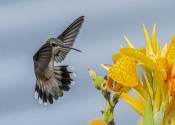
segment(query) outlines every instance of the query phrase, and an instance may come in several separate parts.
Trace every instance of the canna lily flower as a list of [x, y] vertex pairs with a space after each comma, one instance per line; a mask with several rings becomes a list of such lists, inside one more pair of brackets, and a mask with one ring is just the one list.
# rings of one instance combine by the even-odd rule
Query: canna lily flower
[[[149, 107], [150, 111], [152, 107], [152, 111], [146, 113], [145, 109], [143, 120], [143, 124], [147, 124], [145, 119], [147, 119], [152, 113], [152, 120], [154, 120], [148, 124], [157, 124], [155, 125], [164, 124], [162, 125], [170, 124], [172, 120], [173, 122], [173, 117], [175, 114], [175, 101], [174, 97], [175, 93], [175, 81], [174, 77], [175, 69], [174, 71], [175, 53], [175, 42], [174, 37], [173, 35], [170, 43], [168, 48], [166, 43], [163, 48], [161, 48], [159, 42], [157, 41], [156, 34], [156, 27], [154, 24], [152, 35], [152, 39], [149, 38], [145, 25], [144, 28], [144, 32], [146, 43], [145, 51], [144, 52], [139, 50], [134, 49], [133, 47], [125, 48], [120, 49], [120, 53], [131, 57], [135, 59], [145, 71], [147, 77], [145, 77], [143, 73], [142, 76], [142, 82], [143, 86], [147, 85], [146, 89], [147, 94], [144, 95], [144, 98], [147, 99], [147, 103], [149, 103]], [[146, 104], [146, 99], [145, 102], [145, 108], [147, 107]]]
[[[134, 59], [128, 56], [122, 56], [119, 54], [115, 54], [113, 57], [113, 62], [114, 60], [115, 64], [109, 68], [105, 65], [101, 64], [101, 65], [108, 73], [109, 77], [106, 82], [108, 89], [114, 91], [115, 93], [121, 91], [125, 93], [122, 93], [120, 96], [120, 98], [127, 102], [136, 112], [142, 116], [143, 116], [143, 114], [144, 106], [139, 102], [128, 94], [126, 93], [132, 88], [140, 85], [138, 75], [136, 70], [137, 66], [136, 67], [135, 61]], [[110, 65], [108, 64], [107, 64], [108, 66]]]
[[[104, 69], [108, 71], [109, 77], [107, 83], [109, 89], [117, 92], [120, 85], [120, 88], [129, 87], [134, 90], [138, 98], [138, 100], [132, 97], [127, 93], [122, 93], [120, 97], [122, 99], [132, 107], [137, 113], [143, 117], [143, 124], [149, 125], [153, 124], [157, 125], [170, 123], [170, 121], [175, 114], [175, 55], [175, 44], [174, 35], [172, 38], [169, 47], [167, 42], [162, 49], [156, 36], [156, 25], [154, 25], [152, 33], [152, 38], [149, 37], [146, 27], [144, 25], [144, 34], [146, 43], [146, 47], [137, 50], [125, 35], [124, 37], [129, 48], [121, 48], [118, 53], [113, 55], [112, 58], [115, 64], [109, 68], [106, 67], [106, 65], [101, 65]], [[141, 73], [142, 81], [140, 81], [138, 77], [137, 66], [140, 66], [144, 71], [139, 72]], [[114, 80], [117, 84], [113, 85]]]
[[[106, 80], [102, 82], [105, 87], [105, 91], [113, 91], [114, 95], [119, 92], [121, 93], [116, 96], [124, 101], [137, 113], [141, 116], [140, 121], [139, 119], [138, 125], [175, 125], [175, 39], [173, 34], [170, 44], [166, 43], [163, 47], [161, 47], [156, 35], [156, 26], [155, 24], [152, 31], [152, 35], [150, 38], [146, 28], [143, 24], [145, 41], [146, 44], [144, 48], [136, 49], [129, 39], [125, 35], [124, 37], [128, 46], [127, 48], [120, 48], [119, 52], [113, 55], [112, 59], [114, 63], [113, 65], [107, 64], [100, 64], [107, 72], [108, 76]], [[138, 98], [132, 97], [134, 96], [129, 95], [128, 91], [133, 90], [137, 97]]]

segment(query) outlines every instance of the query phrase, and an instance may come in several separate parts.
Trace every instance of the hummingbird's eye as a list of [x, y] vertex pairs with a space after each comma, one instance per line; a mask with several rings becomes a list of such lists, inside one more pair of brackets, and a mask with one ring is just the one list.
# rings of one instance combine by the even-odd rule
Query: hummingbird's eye
[[58, 46], [54, 43], [52, 43], [52, 46], [54, 47]]

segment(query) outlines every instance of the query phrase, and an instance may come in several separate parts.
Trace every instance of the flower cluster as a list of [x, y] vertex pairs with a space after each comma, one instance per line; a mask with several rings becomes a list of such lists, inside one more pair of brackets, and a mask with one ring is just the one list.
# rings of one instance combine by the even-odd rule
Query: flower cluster
[[[156, 26], [155, 24], [152, 31], [152, 35], [153, 36], [149, 37], [146, 27], [144, 25], [144, 35], [146, 44], [145, 47], [138, 49], [135, 48], [125, 35], [126, 42], [128, 46], [127, 48], [121, 48], [118, 53], [113, 55], [112, 58], [114, 64], [100, 64], [107, 72], [108, 76], [105, 83], [107, 91], [112, 91], [116, 93], [120, 92], [119, 98], [123, 100], [133, 109], [141, 116], [141, 118], [138, 123], [138, 125], [175, 125], [175, 40], [173, 35], [169, 44], [167, 43], [161, 48], [160, 44], [156, 36]], [[131, 90], [134, 91], [137, 97], [136, 99], [127, 93]]]

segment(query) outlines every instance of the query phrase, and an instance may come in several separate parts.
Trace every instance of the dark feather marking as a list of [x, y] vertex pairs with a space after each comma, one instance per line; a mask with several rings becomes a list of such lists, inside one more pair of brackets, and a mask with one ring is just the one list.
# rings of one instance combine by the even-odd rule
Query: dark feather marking
[[69, 36], [71, 34], [77, 34], [77, 30], [79, 30], [79, 27], [78, 27], [74, 29], [71, 30], [73, 31], [71, 31], [64, 36]]
[[71, 34], [63, 40], [67, 41], [65, 40], [69, 39], [72, 39], [73, 40], [76, 35], [77, 34]]
[[69, 66], [67, 65], [63, 65], [61, 66], [56, 66], [59, 67], [64, 67], [65, 68]]
[[42, 100], [42, 94], [43, 94], [40, 88], [39, 91], [39, 96]]
[[[40, 50], [40, 53], [43, 53], [49, 51], [51, 46], [46, 46], [45, 48], [43, 48]], [[47, 47], [47, 48], [46, 48]]]
[[51, 94], [49, 94], [48, 99], [49, 103], [52, 104], [53, 104], [53, 98]]
[[37, 92], [39, 92], [39, 88], [37, 84], [36, 83], [35, 90]]
[[43, 96], [44, 95], [43, 101], [47, 103], [47, 96], [45, 92], [44, 92]]
[[70, 76], [69, 73], [67, 73], [61, 72], [63, 73], [54, 72], [56, 76], [59, 75], [63, 77], [65, 79], [70, 80], [68, 81], [73, 81]]
[[71, 82], [72, 81], [66, 78], [62, 77], [61, 81], [62, 83], [68, 85], [66, 84], [70, 85]]
[[41, 52], [38, 54], [39, 56], [42, 55], [46, 55], [50, 54], [50, 50], [45, 50], [47, 51]]
[[60, 88], [65, 91], [69, 91], [70, 87], [67, 85], [63, 84]]

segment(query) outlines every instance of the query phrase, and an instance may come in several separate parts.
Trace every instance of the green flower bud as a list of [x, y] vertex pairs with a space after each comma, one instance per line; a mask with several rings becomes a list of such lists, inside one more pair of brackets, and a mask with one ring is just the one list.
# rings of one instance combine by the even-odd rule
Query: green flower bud
[[89, 74], [91, 77], [92, 78], [94, 87], [98, 89], [99, 90], [101, 90], [101, 86], [105, 81], [106, 83], [106, 80], [100, 76], [97, 76], [95, 72], [89, 69], [88, 70]]
[[104, 121], [107, 121], [105, 122], [109, 123], [114, 120], [113, 112], [107, 111], [108, 112], [104, 112], [102, 117]]

